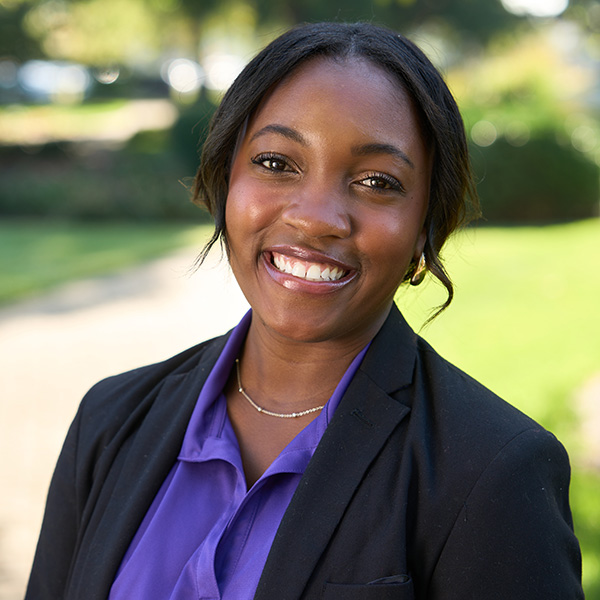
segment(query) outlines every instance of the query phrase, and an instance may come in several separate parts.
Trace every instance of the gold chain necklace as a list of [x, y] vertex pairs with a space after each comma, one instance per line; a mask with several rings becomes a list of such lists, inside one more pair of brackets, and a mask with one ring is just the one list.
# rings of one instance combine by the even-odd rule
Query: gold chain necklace
[[249, 403], [259, 412], [273, 417], [284, 418], [298, 418], [318, 411], [322, 409], [324, 405], [308, 409], [303, 411], [290, 413], [278, 413], [270, 411], [260, 406], [254, 402], [242, 387], [240, 375], [239, 359], [236, 359], [236, 366], [238, 385], [238, 390]]

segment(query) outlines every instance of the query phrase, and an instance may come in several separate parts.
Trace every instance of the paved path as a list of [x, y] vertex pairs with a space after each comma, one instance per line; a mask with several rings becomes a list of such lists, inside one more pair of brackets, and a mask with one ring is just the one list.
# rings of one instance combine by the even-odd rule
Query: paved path
[[196, 251], [187, 250], [119, 275], [71, 284], [41, 299], [0, 310], [0, 490], [0, 600], [22, 599], [41, 521], [45, 496], [52, 470], [68, 427], [82, 396], [91, 385], [105, 376], [166, 358], [194, 344], [224, 332], [241, 318], [248, 306], [225, 263], [212, 256], [204, 267], [193, 275], [188, 274]]

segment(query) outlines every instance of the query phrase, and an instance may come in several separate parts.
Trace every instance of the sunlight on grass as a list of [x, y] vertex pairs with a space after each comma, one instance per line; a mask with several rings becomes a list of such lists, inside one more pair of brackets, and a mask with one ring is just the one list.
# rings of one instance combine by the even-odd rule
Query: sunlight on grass
[[575, 469], [573, 473], [571, 488], [572, 508], [576, 533], [580, 541], [583, 551], [583, 580], [587, 600], [597, 600], [600, 596], [600, 511], [599, 507], [600, 491], [600, 477], [598, 473], [582, 471]]
[[[451, 307], [420, 333], [442, 354], [501, 395], [523, 408], [550, 427], [559, 425], [566, 414], [548, 402], [548, 396], [561, 396], [574, 390], [600, 369], [600, 320], [596, 317], [600, 293], [600, 221], [593, 220], [567, 225], [537, 228], [493, 229], [468, 230], [453, 240], [446, 252], [448, 270], [455, 282], [456, 296]], [[419, 290], [404, 288], [399, 292], [398, 301], [410, 323], [418, 330], [429, 315], [429, 310], [445, 298], [445, 291], [433, 281]]]
[[[574, 464], [574, 475], [571, 493], [575, 523], [584, 554], [584, 582], [588, 599], [600, 597], [600, 473], [580, 471], [578, 461], [584, 451], [577, 427], [579, 416], [575, 403], [577, 392], [589, 378], [600, 371], [600, 320], [597, 315], [600, 295], [600, 219], [556, 226], [506, 229], [486, 228], [467, 230], [452, 240], [445, 252], [448, 270], [455, 284], [456, 297], [450, 308], [420, 332], [442, 355], [554, 432], [568, 449]], [[432, 281], [418, 289], [402, 288], [396, 298], [408, 321], [418, 332], [432, 308], [445, 300], [445, 290]]]
[[14, 302], [22, 298], [34, 295], [60, 284], [74, 279], [104, 274], [137, 264], [181, 247], [195, 245], [201, 248], [210, 230], [205, 226], [187, 226], [179, 224], [82, 224], [6, 221], [0, 224], [0, 303]]
[[9, 105], [0, 107], [0, 144], [17, 145], [42, 144], [55, 141], [96, 139], [127, 140], [140, 131], [146, 130], [165, 129], [173, 125], [177, 117], [176, 109], [169, 100], [159, 99], [149, 100], [113, 100], [105, 102], [94, 102], [78, 105], [43, 105], [39, 106]]

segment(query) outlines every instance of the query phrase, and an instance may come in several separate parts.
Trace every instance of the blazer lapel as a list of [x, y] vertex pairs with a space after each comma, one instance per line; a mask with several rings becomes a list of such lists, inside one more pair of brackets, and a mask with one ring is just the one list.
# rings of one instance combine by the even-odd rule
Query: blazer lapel
[[[395, 306], [382, 329], [373, 341], [361, 367], [350, 384], [307, 469], [282, 520], [271, 549], [254, 600], [294, 600], [300, 598], [308, 580], [341, 519], [348, 504], [370, 465], [401, 420], [410, 412], [410, 408], [389, 395], [411, 383], [415, 357], [414, 343], [410, 337], [412, 333]], [[390, 365], [390, 353], [397, 359], [395, 368]], [[380, 368], [387, 363], [387, 369]]]

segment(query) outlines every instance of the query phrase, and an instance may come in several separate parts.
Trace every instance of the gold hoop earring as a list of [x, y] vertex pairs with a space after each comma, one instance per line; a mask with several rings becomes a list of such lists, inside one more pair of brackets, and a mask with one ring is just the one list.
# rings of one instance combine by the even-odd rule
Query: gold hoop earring
[[427, 268], [425, 256], [424, 251], [420, 257], [419, 261], [416, 268], [413, 273], [410, 279], [410, 284], [413, 286], [418, 286], [423, 280], [426, 274]]

